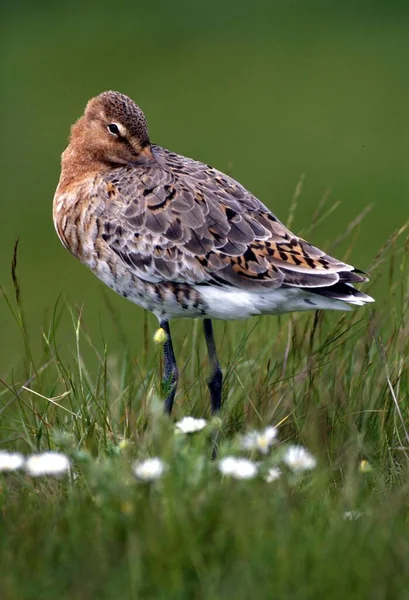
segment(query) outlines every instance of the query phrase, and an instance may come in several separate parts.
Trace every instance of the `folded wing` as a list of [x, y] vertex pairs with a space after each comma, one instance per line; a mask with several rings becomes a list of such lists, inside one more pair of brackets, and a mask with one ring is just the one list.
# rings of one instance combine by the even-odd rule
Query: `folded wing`
[[171, 281], [199, 285], [208, 284], [244, 288], [249, 290], [274, 289], [282, 286], [303, 288], [332, 297], [360, 304], [359, 297], [370, 299], [350, 285], [368, 280], [361, 272], [329, 255], [293, 234], [256, 198], [236, 181], [213, 168], [172, 153], [154, 146], [155, 161], [147, 164], [122, 168], [101, 183], [97, 193], [106, 193], [107, 199], [106, 209], [101, 217], [104, 221], [103, 239], [137, 276], [151, 282]]

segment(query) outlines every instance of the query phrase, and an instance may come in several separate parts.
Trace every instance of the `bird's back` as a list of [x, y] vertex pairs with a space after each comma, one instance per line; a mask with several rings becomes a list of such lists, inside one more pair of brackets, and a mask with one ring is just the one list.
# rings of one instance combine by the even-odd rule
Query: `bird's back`
[[[174, 153], [153, 145], [154, 162], [121, 168], [106, 174], [100, 186], [110, 188], [111, 201], [104, 213], [104, 241], [141, 278], [154, 282], [169, 281], [194, 285], [213, 285], [252, 291], [294, 287], [317, 291], [340, 284], [350, 284], [365, 281], [366, 277], [352, 267], [332, 257], [290, 232], [271, 212], [267, 207], [235, 180], [212, 167]], [[359, 291], [351, 299], [359, 302]], [[346, 289], [348, 299], [355, 292]], [[343, 291], [337, 285], [336, 295]]]

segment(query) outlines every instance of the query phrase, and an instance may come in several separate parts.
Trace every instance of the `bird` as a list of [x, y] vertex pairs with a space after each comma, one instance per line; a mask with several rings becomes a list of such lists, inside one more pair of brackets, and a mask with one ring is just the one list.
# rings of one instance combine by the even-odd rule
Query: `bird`
[[235, 320], [260, 315], [324, 309], [349, 310], [354, 306], [361, 306], [375, 300], [353, 286], [369, 280], [364, 272], [331, 256], [290, 231], [263, 203], [237, 181], [213, 167], [171, 151], [151, 142], [144, 113], [131, 98], [117, 91], [105, 91], [88, 101], [84, 113], [71, 128], [69, 143], [62, 155], [60, 177], [53, 201], [53, 219], [56, 231], [63, 245], [104, 283], [123, 297], [155, 314], [164, 333], [164, 411], [171, 414], [178, 382], [178, 370], [168, 321], [180, 317], [202, 319], [211, 372], [208, 382], [212, 415], [221, 409], [223, 376], [216, 349], [212, 319]]

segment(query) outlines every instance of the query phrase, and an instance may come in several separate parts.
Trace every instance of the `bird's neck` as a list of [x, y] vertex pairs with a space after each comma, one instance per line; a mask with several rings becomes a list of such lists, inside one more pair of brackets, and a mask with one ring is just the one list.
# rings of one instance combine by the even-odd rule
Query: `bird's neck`
[[137, 153], [135, 151], [135, 158], [130, 156], [128, 161], [125, 156], [123, 161], [115, 163], [102, 159], [100, 154], [96, 152], [94, 148], [89, 148], [81, 140], [77, 141], [72, 140], [62, 155], [61, 166], [61, 175], [58, 188], [60, 192], [65, 192], [74, 182], [78, 183], [86, 179], [92, 178], [95, 174], [102, 175], [116, 167], [124, 167], [128, 165], [136, 166], [156, 163], [150, 144], [145, 146]]
[[90, 152], [77, 149], [75, 145], [70, 144], [62, 154], [61, 167], [61, 174], [59, 184], [59, 192], [65, 192], [71, 186], [73, 182], [79, 182], [96, 174], [102, 174], [110, 169], [110, 165], [99, 160]]

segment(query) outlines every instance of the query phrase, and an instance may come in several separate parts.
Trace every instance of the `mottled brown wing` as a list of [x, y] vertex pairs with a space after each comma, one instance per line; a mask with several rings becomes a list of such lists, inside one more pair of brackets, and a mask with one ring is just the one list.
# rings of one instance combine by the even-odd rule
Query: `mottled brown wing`
[[307, 287], [328, 286], [340, 280], [363, 281], [362, 277], [350, 273], [354, 268], [336, 260], [293, 234], [255, 197], [232, 178], [206, 165], [180, 156], [158, 147], [154, 147], [155, 162], [118, 169], [104, 180], [102, 193], [110, 197], [102, 217], [104, 221], [103, 238], [137, 276], [150, 282], [168, 281], [198, 284], [211, 282], [217, 284], [251, 288], [288, 286]]

